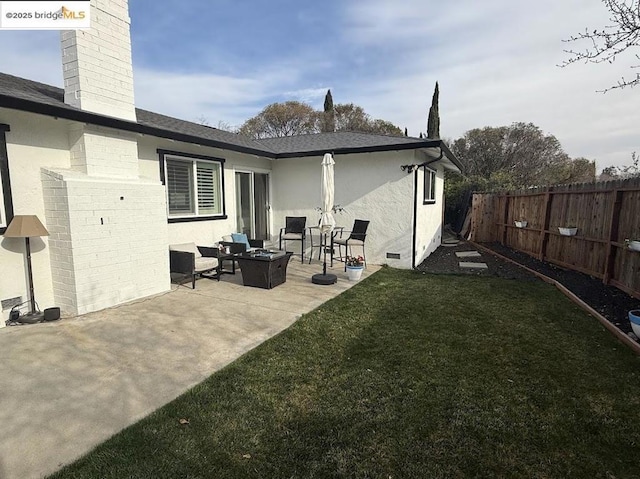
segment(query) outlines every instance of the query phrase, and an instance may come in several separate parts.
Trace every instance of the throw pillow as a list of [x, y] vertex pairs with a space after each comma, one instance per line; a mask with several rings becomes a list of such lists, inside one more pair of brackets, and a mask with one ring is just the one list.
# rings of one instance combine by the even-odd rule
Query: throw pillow
[[246, 244], [246, 247], [248, 251], [251, 246], [250, 246], [248, 238], [246, 234], [242, 233], [234, 233], [231, 235], [234, 243], [242, 243]]

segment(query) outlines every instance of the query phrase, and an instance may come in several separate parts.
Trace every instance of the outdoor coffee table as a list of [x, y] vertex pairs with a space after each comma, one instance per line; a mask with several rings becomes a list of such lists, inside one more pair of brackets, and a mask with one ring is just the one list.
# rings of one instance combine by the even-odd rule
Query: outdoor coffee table
[[286, 281], [286, 271], [289, 260], [293, 253], [291, 252], [245, 252], [236, 256], [242, 275], [244, 285], [266, 289], [270, 289], [279, 285]]

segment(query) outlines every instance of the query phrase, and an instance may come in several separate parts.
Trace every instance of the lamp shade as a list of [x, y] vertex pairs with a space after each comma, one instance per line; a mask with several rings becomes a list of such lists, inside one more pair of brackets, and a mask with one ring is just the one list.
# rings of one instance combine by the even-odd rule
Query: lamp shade
[[45, 236], [49, 235], [48, 231], [40, 221], [36, 215], [15, 215], [11, 221], [4, 234], [5, 237], [23, 238]]

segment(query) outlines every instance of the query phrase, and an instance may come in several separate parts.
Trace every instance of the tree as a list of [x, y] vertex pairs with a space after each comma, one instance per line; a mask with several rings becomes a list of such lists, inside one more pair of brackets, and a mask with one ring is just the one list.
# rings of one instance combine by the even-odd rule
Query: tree
[[[590, 41], [590, 46], [582, 51], [566, 50], [564, 51], [572, 56], [559, 66], [564, 67], [577, 62], [606, 63], [613, 63], [617, 56], [632, 48], [640, 46], [640, 0], [602, 0], [610, 15], [610, 24], [601, 29], [585, 29], [585, 32], [574, 35], [564, 41], [570, 43], [580, 42], [586, 40]], [[640, 84], [640, 71], [634, 73], [635, 77], [629, 79], [621, 78], [617, 84], [603, 90], [605, 92], [613, 89], [631, 87]], [[632, 67], [640, 69], [640, 62]], [[636, 54], [636, 58], [640, 61], [640, 56]]]
[[492, 181], [499, 177], [511, 187], [524, 187], [571, 182], [578, 178], [582, 181], [595, 181], [595, 163], [585, 159], [571, 160], [555, 136], [544, 134], [540, 128], [531, 123], [515, 123], [507, 127], [488, 127], [470, 130], [461, 138], [454, 141], [452, 145], [453, 152], [466, 166], [466, 172], [469, 177], [481, 178], [486, 181]]
[[[237, 132], [255, 139], [298, 135], [324, 131], [327, 126], [325, 122], [326, 112], [315, 111], [310, 105], [294, 101], [289, 101], [284, 103], [274, 103], [268, 106], [257, 115], [244, 123]], [[398, 136], [402, 136], [402, 130], [390, 122], [379, 119], [373, 119], [366, 113], [362, 107], [351, 104], [338, 104], [333, 107], [333, 122], [334, 130], [325, 131], [351, 131]], [[325, 97], [325, 107], [327, 102]]]
[[631, 164], [624, 166], [611, 166], [604, 168], [598, 179], [602, 181], [608, 180], [623, 179], [640, 176], [640, 169], [639, 158], [636, 152], [632, 152], [631, 157]]
[[339, 104], [335, 105], [335, 131], [365, 131], [367, 128], [371, 118], [366, 113], [362, 107], [350, 103], [348, 104]]
[[330, 88], [325, 96], [324, 105], [324, 111], [322, 120], [321, 131], [324, 132], [335, 132], [335, 115], [333, 101]]
[[283, 103], [274, 103], [267, 106], [256, 116], [246, 121], [239, 129], [240, 134], [256, 139], [262, 138], [291, 136], [312, 133], [317, 133], [319, 130], [319, 116], [317, 111], [307, 104], [295, 101], [288, 101]]
[[439, 106], [438, 107], [439, 99], [439, 86], [437, 81], [436, 83], [432, 99], [432, 103], [429, 110], [427, 128], [427, 138], [434, 139], [440, 138], [440, 129]]
[[402, 136], [403, 132], [400, 128], [388, 121], [379, 119], [373, 119], [366, 113], [362, 107], [350, 103], [348, 104], [339, 104], [335, 105], [335, 131], [349, 131], [398, 136]]

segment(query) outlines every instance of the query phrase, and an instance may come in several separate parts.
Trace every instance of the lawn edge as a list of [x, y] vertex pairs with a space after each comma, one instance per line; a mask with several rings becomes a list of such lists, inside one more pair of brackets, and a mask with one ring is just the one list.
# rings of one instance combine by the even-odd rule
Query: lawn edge
[[586, 303], [567, 288], [562, 283], [543, 274], [519, 263], [488, 248], [473, 241], [467, 240], [470, 244], [492, 255], [516, 265], [524, 269], [538, 277], [544, 281], [555, 286], [562, 293], [588, 313], [593, 316], [611, 333], [622, 343], [630, 348], [635, 354], [640, 356], [640, 344], [633, 340], [626, 334], [621, 331], [601, 314]]

